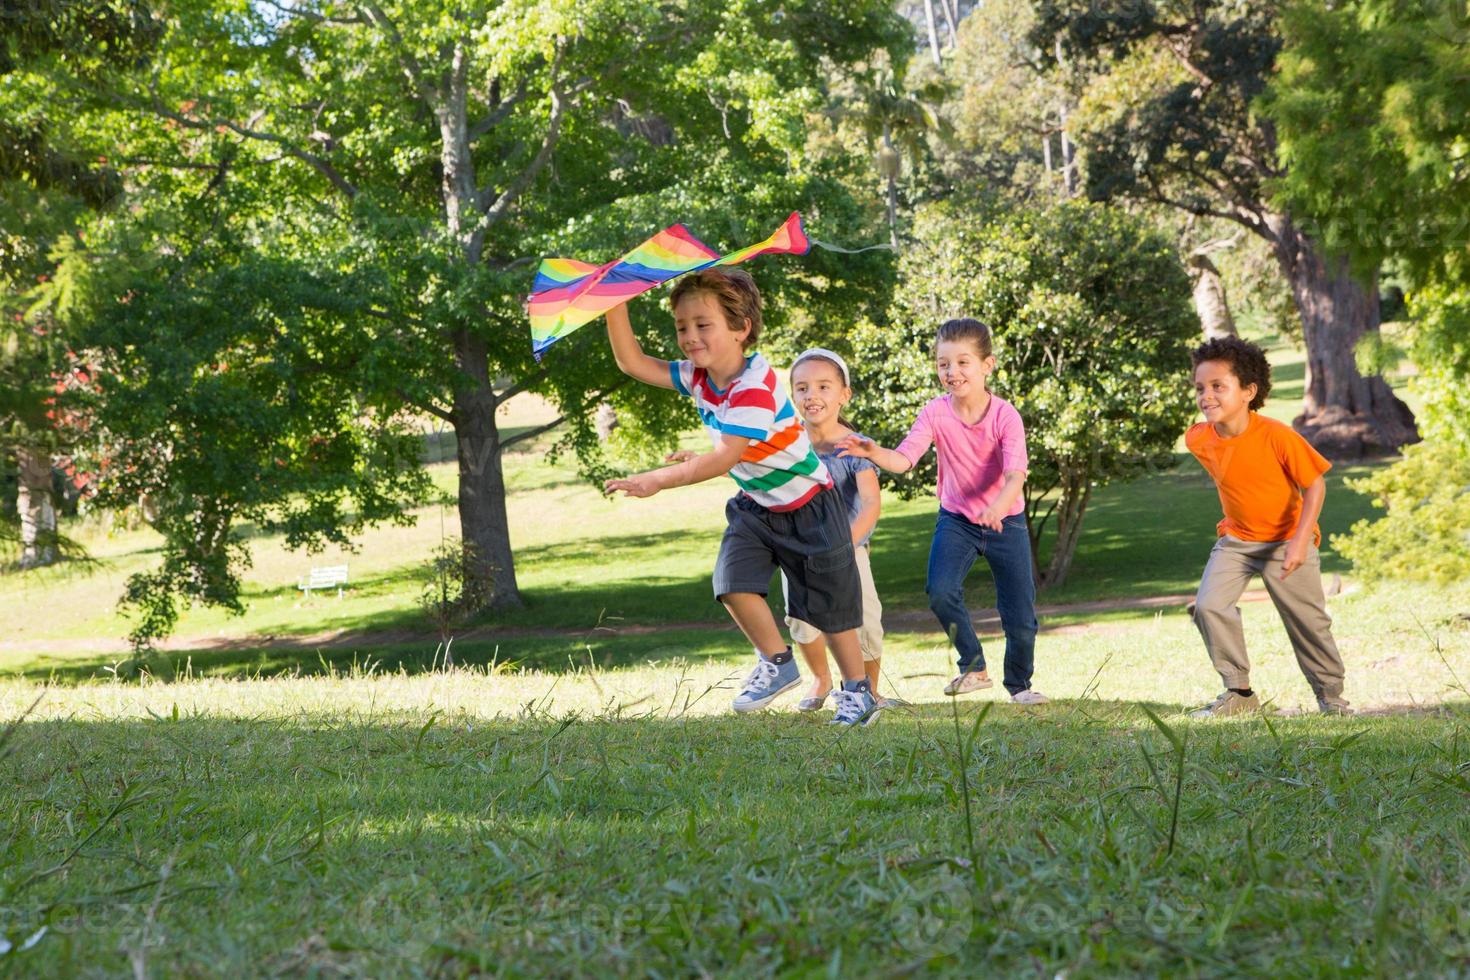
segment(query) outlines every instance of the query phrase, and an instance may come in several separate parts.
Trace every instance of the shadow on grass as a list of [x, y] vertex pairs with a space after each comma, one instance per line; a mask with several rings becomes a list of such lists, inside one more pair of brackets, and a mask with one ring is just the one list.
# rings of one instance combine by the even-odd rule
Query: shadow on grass
[[[118, 655], [94, 657], [37, 657], [21, 668], [0, 675], [71, 684], [115, 676], [130, 680], [145, 672], [156, 681], [175, 682], [193, 677], [250, 678], [324, 675], [343, 672], [399, 672], [418, 675], [444, 666], [443, 647], [431, 640], [406, 643], [373, 642], [371, 633], [355, 644], [349, 636], [330, 645], [279, 638], [264, 646], [244, 641], [239, 645], [162, 651], [140, 660]], [[587, 668], [610, 669], [648, 663], [690, 662], [748, 656], [749, 646], [732, 624], [721, 628], [637, 634], [594, 629], [583, 636], [515, 636], [497, 639], [472, 636], [454, 640], [449, 648], [453, 665], [501, 670], [533, 670], [556, 674]]]

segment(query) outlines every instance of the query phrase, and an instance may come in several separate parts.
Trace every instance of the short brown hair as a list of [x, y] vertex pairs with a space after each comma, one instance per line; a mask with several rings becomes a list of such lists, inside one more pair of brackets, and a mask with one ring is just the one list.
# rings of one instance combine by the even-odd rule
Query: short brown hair
[[993, 351], [992, 335], [989, 327], [977, 319], [971, 318], [954, 318], [946, 321], [940, 325], [935, 341], [935, 349], [940, 343], [967, 340], [973, 342], [982, 358], [991, 356]]
[[1257, 411], [1262, 407], [1271, 388], [1270, 365], [1263, 349], [1257, 345], [1236, 337], [1227, 336], [1207, 341], [1194, 349], [1191, 353], [1192, 368], [1197, 369], [1200, 364], [1209, 361], [1219, 361], [1227, 364], [1242, 388], [1251, 385], [1256, 385], [1256, 392], [1248, 407], [1252, 411]]
[[729, 268], [709, 268], [686, 275], [677, 282], [670, 295], [671, 310], [685, 297], [693, 293], [706, 293], [714, 297], [720, 306], [732, 331], [738, 331], [749, 320], [750, 331], [741, 345], [747, 350], [758, 341], [762, 325], [762, 303], [759, 291], [752, 276], [744, 270]]

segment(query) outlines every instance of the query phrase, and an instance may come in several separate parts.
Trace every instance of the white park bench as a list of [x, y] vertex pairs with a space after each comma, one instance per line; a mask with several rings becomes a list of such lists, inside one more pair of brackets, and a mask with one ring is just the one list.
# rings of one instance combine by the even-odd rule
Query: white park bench
[[312, 568], [306, 580], [298, 583], [298, 589], [304, 592], [307, 597], [314, 591], [336, 587], [339, 598], [342, 593], [342, 587], [348, 584], [349, 580], [347, 564], [333, 566], [317, 567]]

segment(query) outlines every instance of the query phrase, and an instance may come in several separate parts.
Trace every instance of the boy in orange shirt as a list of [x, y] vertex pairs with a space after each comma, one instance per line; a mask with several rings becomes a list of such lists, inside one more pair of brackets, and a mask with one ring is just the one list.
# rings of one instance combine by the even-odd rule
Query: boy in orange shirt
[[1216, 483], [1224, 515], [1198, 591], [1194, 616], [1212, 661], [1227, 689], [1210, 705], [1193, 713], [1195, 717], [1219, 717], [1260, 710], [1260, 701], [1249, 685], [1249, 667], [1238, 603], [1251, 577], [1259, 574], [1284, 623], [1300, 667], [1325, 714], [1352, 713], [1342, 695], [1344, 666], [1334, 642], [1321, 583], [1318, 518], [1326, 495], [1323, 475], [1332, 465], [1288, 425], [1256, 414], [1270, 389], [1270, 367], [1262, 348], [1232, 336], [1207, 342], [1191, 352], [1197, 401], [1206, 421], [1189, 428], [1185, 443]]

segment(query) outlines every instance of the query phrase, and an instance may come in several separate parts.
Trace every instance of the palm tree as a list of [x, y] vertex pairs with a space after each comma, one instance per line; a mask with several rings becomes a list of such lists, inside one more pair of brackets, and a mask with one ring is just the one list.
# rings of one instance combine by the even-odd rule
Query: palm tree
[[855, 114], [871, 145], [877, 145], [876, 169], [887, 184], [887, 213], [891, 244], [898, 249], [897, 212], [897, 190], [905, 156], [915, 163], [924, 151], [929, 134], [947, 135], [951, 127], [937, 110], [947, 93], [945, 85], [937, 79], [927, 82], [915, 90], [905, 90], [903, 72], [879, 68], [859, 85]]

